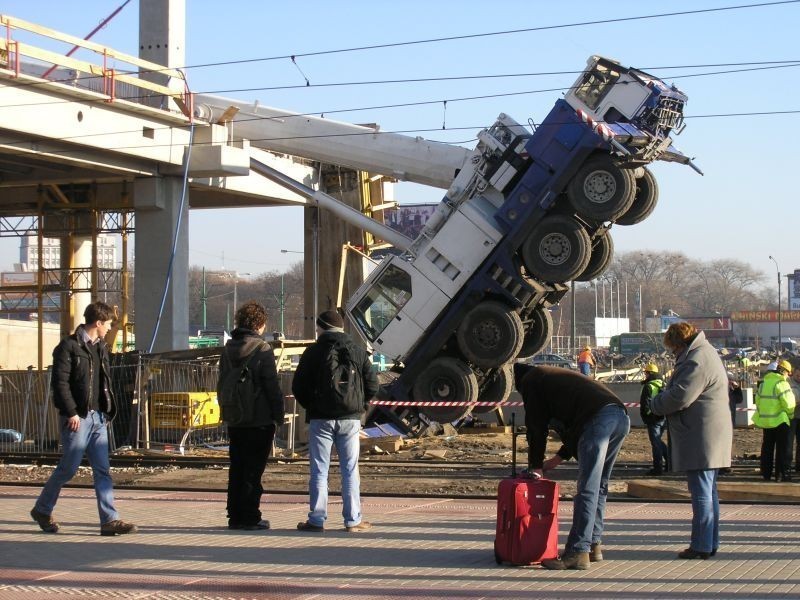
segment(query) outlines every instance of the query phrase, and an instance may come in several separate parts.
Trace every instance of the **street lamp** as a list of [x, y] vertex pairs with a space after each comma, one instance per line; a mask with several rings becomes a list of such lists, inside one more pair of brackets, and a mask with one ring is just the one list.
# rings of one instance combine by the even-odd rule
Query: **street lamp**
[[[247, 272], [240, 273], [235, 271], [224, 273], [224, 276], [233, 280], [234, 287], [233, 292], [233, 309], [234, 317], [238, 306], [238, 280], [240, 276], [251, 276], [253, 273]], [[228, 306], [226, 317], [226, 326], [229, 332], [231, 329], [231, 314], [230, 303]]]
[[253, 274], [249, 272], [240, 273], [234, 272], [232, 276], [234, 281], [233, 307], [234, 311], [236, 311], [238, 307], [238, 278], [241, 276], [250, 276]]
[[781, 299], [781, 275], [777, 261], [770, 254], [769, 259], [775, 263], [777, 274], [778, 307], [777, 313], [778, 325], [778, 358], [782, 353], [783, 348], [782, 345], [782, 335], [781, 328], [782, 322]]
[[[313, 309], [311, 318], [312, 324], [316, 318], [318, 309], [318, 269], [316, 257], [317, 257], [316, 246], [317, 241], [315, 237], [314, 244], [314, 260], [312, 266]], [[305, 252], [282, 249], [279, 251], [284, 254], [291, 253], [305, 255]]]

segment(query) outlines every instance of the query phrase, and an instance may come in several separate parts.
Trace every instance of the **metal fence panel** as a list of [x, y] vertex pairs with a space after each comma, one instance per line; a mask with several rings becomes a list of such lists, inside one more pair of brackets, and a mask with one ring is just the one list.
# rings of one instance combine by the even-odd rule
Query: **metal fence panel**
[[[136, 353], [113, 354], [111, 358], [112, 387], [116, 399], [117, 413], [110, 430], [111, 451], [128, 448], [157, 449], [182, 452], [188, 449], [212, 448], [225, 450], [229, 441], [226, 427], [221, 423], [216, 402], [216, 389], [220, 348], [208, 348], [151, 355]], [[32, 368], [24, 371], [0, 371], [0, 452], [36, 452], [57, 451], [60, 443], [57, 411], [53, 405], [50, 390], [50, 370], [38, 372]], [[299, 433], [294, 423], [302, 423], [302, 409], [298, 409], [291, 394], [292, 371], [286, 370], [279, 373], [281, 387], [285, 395], [287, 421], [276, 433], [276, 446], [292, 450]], [[290, 364], [279, 356], [280, 364]]]

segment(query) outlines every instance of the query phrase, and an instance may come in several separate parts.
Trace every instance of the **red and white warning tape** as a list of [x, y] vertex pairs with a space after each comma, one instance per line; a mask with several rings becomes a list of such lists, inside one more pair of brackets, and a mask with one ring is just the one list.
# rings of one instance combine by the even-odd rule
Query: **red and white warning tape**
[[[524, 406], [523, 402], [519, 401], [490, 402], [478, 401], [473, 402], [457, 401], [442, 401], [436, 402], [414, 401], [403, 401], [373, 400], [369, 404], [380, 406], [385, 406], [432, 407], [485, 406], [497, 407], [516, 406]], [[626, 402], [622, 404], [627, 408], [635, 408], [641, 405], [637, 402]], [[736, 408], [735, 411], [754, 411], [756, 408]]]
[[603, 123], [599, 123], [585, 113], [582, 109], [578, 109], [577, 112], [578, 116], [596, 132], [607, 141], [611, 140], [614, 136], [614, 135], [608, 126]]

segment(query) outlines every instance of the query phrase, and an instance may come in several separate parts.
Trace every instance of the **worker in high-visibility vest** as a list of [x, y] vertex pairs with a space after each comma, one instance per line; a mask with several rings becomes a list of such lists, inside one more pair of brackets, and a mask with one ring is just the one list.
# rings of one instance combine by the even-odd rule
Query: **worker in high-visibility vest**
[[592, 354], [591, 347], [587, 345], [583, 349], [577, 358], [577, 362], [580, 372], [585, 375], [591, 376], [592, 370], [595, 366], [595, 361]]
[[642, 383], [642, 391], [640, 395], [640, 416], [648, 431], [648, 436], [651, 446], [653, 461], [653, 467], [648, 471], [648, 475], [659, 476], [668, 470], [669, 455], [667, 446], [662, 437], [667, 428], [666, 417], [659, 415], [654, 415], [650, 407], [650, 400], [660, 393], [666, 382], [660, 377], [658, 366], [654, 363], [648, 363], [644, 368], [645, 378]]
[[792, 370], [790, 363], [784, 359], [775, 364], [775, 369], [767, 371], [757, 390], [755, 399], [756, 409], [753, 418], [754, 425], [762, 429], [763, 433], [760, 463], [762, 477], [766, 482], [772, 479], [774, 464], [776, 481], [791, 481], [792, 440], [790, 422], [793, 417], [796, 401], [787, 379]]

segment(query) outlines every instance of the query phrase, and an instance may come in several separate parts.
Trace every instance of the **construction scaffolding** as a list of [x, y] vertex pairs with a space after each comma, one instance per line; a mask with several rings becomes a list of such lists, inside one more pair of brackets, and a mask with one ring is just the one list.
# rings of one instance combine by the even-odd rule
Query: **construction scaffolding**
[[[71, 313], [70, 299], [75, 293], [86, 292], [94, 299], [100, 299], [118, 308], [118, 320], [123, 347], [127, 347], [127, 338], [131, 325], [128, 318], [130, 307], [128, 256], [128, 238], [134, 231], [134, 212], [123, 195], [119, 207], [100, 210], [95, 205], [91, 186], [81, 186], [80, 190], [69, 189], [65, 192], [58, 185], [41, 189], [38, 214], [8, 216], [0, 214], [0, 237], [36, 237], [37, 244], [38, 269], [24, 279], [21, 273], [5, 274], [0, 279], [0, 310], [10, 317], [24, 315], [37, 320], [39, 324], [38, 370], [44, 369], [42, 323], [56, 321], [62, 324], [62, 334], [72, 333], [65, 326]], [[119, 236], [115, 241], [120, 249], [121, 261], [118, 269], [99, 268], [97, 239], [100, 234]], [[71, 250], [73, 239], [90, 238], [92, 243], [91, 266], [75, 266]], [[61, 240], [61, 267], [49, 268], [43, 264], [43, 241], [47, 237]]]

